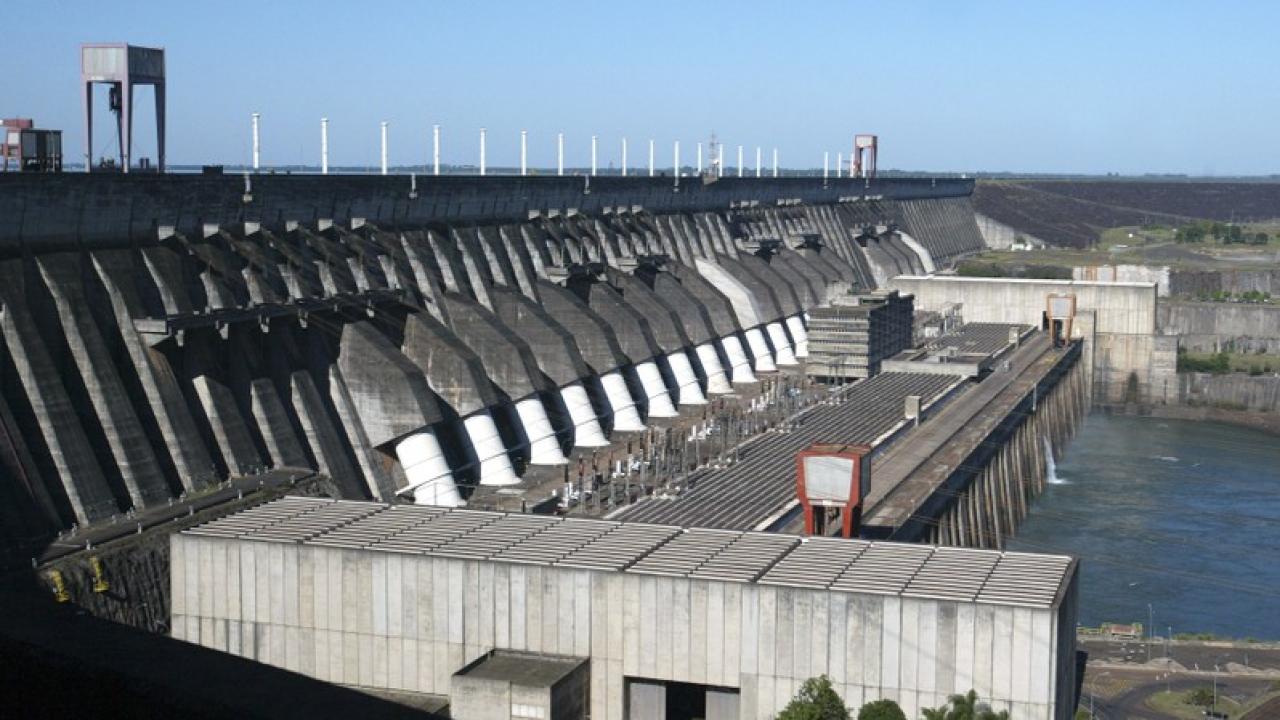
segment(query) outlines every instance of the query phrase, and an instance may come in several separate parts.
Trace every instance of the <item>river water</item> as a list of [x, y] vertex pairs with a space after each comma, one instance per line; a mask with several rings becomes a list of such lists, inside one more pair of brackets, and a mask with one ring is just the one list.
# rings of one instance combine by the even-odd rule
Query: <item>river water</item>
[[1104, 621], [1147, 624], [1150, 611], [1157, 633], [1205, 632], [1239, 638], [1280, 639], [1280, 439], [1257, 431], [1213, 423], [1092, 414], [1088, 417], [1019, 532], [1009, 544], [1011, 550], [1070, 553], [1081, 559], [1079, 623], [1095, 627]]

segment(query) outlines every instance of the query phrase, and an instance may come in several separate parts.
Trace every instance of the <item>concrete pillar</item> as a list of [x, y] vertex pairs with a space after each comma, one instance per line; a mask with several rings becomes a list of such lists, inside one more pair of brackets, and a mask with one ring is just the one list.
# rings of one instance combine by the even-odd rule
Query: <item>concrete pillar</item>
[[742, 145], [737, 145], [738, 176], [739, 178], [744, 177], [745, 172], [744, 155], [744, 149]]
[[328, 173], [329, 158], [328, 147], [328, 118], [321, 118], [321, 173], [327, 175]]
[[627, 176], [628, 156], [628, 143], [627, 138], [623, 137], [622, 140], [621, 167], [621, 174], [624, 178]]
[[520, 175], [523, 176], [527, 175], [527, 130], [520, 130]]
[[435, 124], [432, 131], [433, 141], [433, 174], [438, 176], [440, 173], [440, 126]]
[[597, 157], [598, 137], [595, 135], [591, 135], [591, 163], [590, 172], [591, 176], [595, 176], [597, 173]]
[[636, 365], [636, 371], [647, 399], [648, 417], [673, 417], [678, 415], [663, 380], [659, 369], [653, 359]]
[[843, 167], [843, 154], [838, 152], [837, 154], [836, 173], [836, 178], [839, 179], [842, 177]]
[[673, 147], [673, 175], [676, 179], [676, 183], [678, 186], [678, 180], [680, 176], [680, 145], [678, 140], [675, 140]]
[[823, 178], [824, 182], [828, 179], [829, 171], [829, 152], [824, 151], [823, 156]]
[[382, 121], [380, 125], [381, 131], [381, 175], [388, 175], [388, 125], [387, 121]]
[[438, 441], [432, 432], [424, 430], [407, 437], [397, 443], [395, 450], [408, 481], [407, 490], [412, 490], [415, 504], [455, 507], [463, 505], [459, 493]]
[[757, 146], [756, 151], [756, 164], [755, 177], [758, 178], [762, 177], [762, 148], [759, 146]]
[[574, 427], [574, 447], [602, 447], [608, 445], [590, 402], [587, 392], [581, 383], [573, 383], [561, 389], [560, 393]]
[[749, 329], [745, 333], [748, 344], [755, 359], [755, 364], [754, 368], [756, 372], [773, 372], [777, 369], [772, 355], [769, 350], [763, 334], [759, 327]]
[[516, 403], [515, 408], [530, 445], [530, 464], [539, 465], [562, 465], [567, 463], [543, 405], [537, 397], [530, 397]]
[[482, 127], [480, 130], [480, 144], [479, 167], [479, 174], [482, 176], [486, 175], [486, 129]]
[[481, 412], [463, 419], [463, 426], [471, 442], [479, 464], [480, 484], [491, 486], [505, 486], [519, 483], [519, 479], [515, 474], [506, 450], [493, 419], [488, 412]]
[[777, 178], [779, 175], [779, 170], [778, 153], [777, 148], [773, 148], [772, 153], [772, 177]]
[[559, 132], [557, 136], [557, 176], [563, 176], [564, 172], [564, 132]]
[[653, 139], [649, 139], [648, 174], [652, 178], [655, 174], [655, 143]]
[[698, 142], [696, 146], [696, 159], [697, 157], [696, 166], [697, 174], [701, 177], [703, 169], [703, 160], [702, 143]]
[[[258, 171], [260, 167], [260, 141], [259, 124], [260, 114], [255, 112], [251, 114], [252, 130], [252, 161], [254, 172]], [[126, 161], [125, 166], [127, 172], [128, 164]]]
[[717, 177], [723, 177], [724, 171], [724, 143], [720, 143], [717, 167]]

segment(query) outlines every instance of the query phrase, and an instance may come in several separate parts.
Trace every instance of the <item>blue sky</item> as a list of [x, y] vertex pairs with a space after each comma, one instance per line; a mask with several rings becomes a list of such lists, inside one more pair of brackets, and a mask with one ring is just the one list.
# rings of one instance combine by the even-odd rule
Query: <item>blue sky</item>
[[[99, 2], [47, 0], [7, 6], [5, 39], [0, 45], [0, 116], [33, 116], [41, 126], [62, 128], [68, 158], [83, 153], [77, 46], [83, 41], [124, 41], [167, 48], [170, 163], [247, 162], [250, 156], [249, 114], [262, 112], [263, 164], [319, 163], [319, 117], [330, 118], [331, 163], [342, 165], [376, 165], [379, 120], [390, 121], [392, 164], [426, 163], [431, 123], [442, 125], [444, 162], [476, 162], [479, 127], [488, 127], [490, 165], [516, 163], [520, 128], [530, 131], [530, 164], [554, 165], [555, 132], [565, 131], [569, 163], [587, 164], [590, 134], [601, 136], [601, 165], [618, 162], [620, 137], [631, 138], [631, 165], [642, 162], [648, 137], [657, 139], [659, 165], [670, 164], [671, 141], [680, 139], [685, 159], [713, 129], [730, 148], [744, 143], [751, 164], [755, 146], [778, 147], [783, 166], [812, 167], [850, 145], [855, 131], [880, 134], [882, 167], [940, 171], [1280, 173], [1275, 128], [1280, 116], [1280, 3], [1268, 2], [787, 2], [327, 2]], [[149, 94], [137, 110], [138, 156], [154, 155]], [[104, 132], [94, 141], [99, 152], [113, 143]]]

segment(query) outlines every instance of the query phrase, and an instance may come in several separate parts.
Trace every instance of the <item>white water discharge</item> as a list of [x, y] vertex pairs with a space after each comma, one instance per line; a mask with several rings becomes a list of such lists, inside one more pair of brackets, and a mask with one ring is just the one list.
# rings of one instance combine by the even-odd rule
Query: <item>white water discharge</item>
[[1046, 464], [1046, 483], [1054, 485], [1060, 485], [1069, 484], [1069, 481], [1058, 477], [1056, 469], [1056, 462], [1054, 458], [1053, 449], [1047, 436], [1042, 437], [1045, 452]]

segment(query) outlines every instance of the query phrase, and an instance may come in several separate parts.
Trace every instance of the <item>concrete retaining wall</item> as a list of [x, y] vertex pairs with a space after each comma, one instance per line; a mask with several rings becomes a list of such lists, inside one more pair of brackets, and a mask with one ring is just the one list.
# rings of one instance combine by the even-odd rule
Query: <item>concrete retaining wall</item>
[[1158, 312], [1158, 324], [1160, 335], [1178, 336], [1180, 348], [1194, 352], [1215, 352], [1224, 351], [1248, 353], [1259, 352], [1280, 353], [1280, 305], [1170, 301], [1161, 303]]

